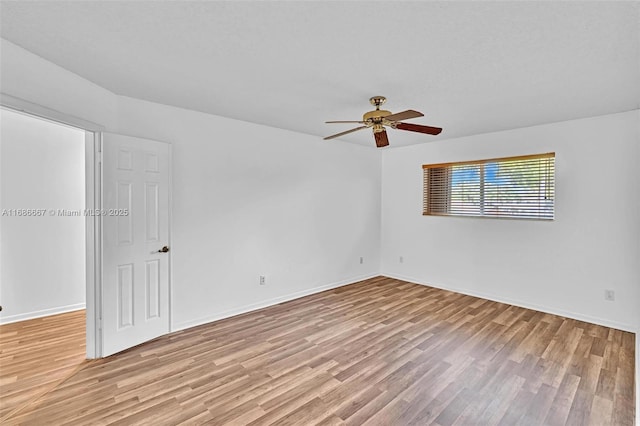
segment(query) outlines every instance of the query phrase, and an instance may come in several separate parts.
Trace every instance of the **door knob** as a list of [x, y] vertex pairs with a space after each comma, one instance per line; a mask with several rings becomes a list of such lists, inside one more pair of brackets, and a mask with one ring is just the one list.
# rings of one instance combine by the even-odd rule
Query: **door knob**
[[167, 246], [165, 246], [161, 249], [157, 251], [160, 253], [165, 253], [169, 252], [169, 247]]

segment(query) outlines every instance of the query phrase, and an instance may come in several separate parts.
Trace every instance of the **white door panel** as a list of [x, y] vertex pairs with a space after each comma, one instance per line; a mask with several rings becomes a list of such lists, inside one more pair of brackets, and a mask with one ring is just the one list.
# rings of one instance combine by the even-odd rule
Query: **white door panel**
[[133, 137], [103, 133], [103, 269], [102, 300], [103, 356], [107, 356], [152, 339], [169, 332], [169, 252], [161, 252], [162, 247], [169, 245], [169, 187], [170, 183], [169, 144]]

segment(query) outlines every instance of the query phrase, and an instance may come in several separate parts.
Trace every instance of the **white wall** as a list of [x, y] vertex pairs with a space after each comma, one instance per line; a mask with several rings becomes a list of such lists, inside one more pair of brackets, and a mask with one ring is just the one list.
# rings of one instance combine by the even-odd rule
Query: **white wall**
[[[382, 225], [382, 273], [452, 290], [566, 315], [635, 332], [640, 325], [640, 200], [638, 162], [640, 158], [639, 111], [618, 114], [448, 140], [386, 151], [383, 156]], [[422, 216], [422, 164], [512, 156], [556, 151], [556, 219], [552, 221], [486, 219]], [[616, 291], [616, 302], [604, 301], [604, 288]], [[404, 256], [404, 263], [399, 263], [399, 256]]]
[[[379, 274], [380, 175], [380, 152], [337, 141], [324, 141], [316, 137], [128, 98], [121, 98], [119, 120], [121, 133], [171, 142], [173, 146], [173, 297], [174, 327], [181, 328], [278, 301]], [[266, 275], [267, 285], [258, 285], [259, 275]]]
[[[0, 113], [0, 185], [0, 226], [2, 230], [0, 241], [0, 299], [3, 309], [0, 313], [0, 324], [83, 308], [85, 303], [85, 217], [66, 217], [58, 215], [57, 209], [81, 210], [85, 207], [84, 132], [79, 130], [2, 109]], [[35, 217], [14, 216], [10, 209], [47, 209], [44, 215]]]

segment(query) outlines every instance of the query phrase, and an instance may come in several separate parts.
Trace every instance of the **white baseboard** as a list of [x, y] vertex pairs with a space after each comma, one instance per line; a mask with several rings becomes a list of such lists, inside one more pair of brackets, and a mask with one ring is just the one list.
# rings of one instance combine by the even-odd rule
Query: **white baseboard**
[[188, 321], [177, 324], [172, 327], [171, 332], [178, 331], [238, 315], [267, 307], [313, 294], [351, 284], [360, 281], [380, 276], [377, 272], [376, 274], [359, 276], [324, 285], [281, 296], [263, 301], [220, 312], [193, 320]]
[[428, 283], [416, 278], [397, 274], [381, 272], [381, 275], [392, 278], [441, 289], [498, 302], [521, 307], [577, 320], [630, 332], [635, 333], [638, 331], [636, 325], [627, 324], [591, 316], [583, 314], [534, 304], [519, 300], [507, 298], [493, 294], [457, 288], [436, 283]]
[[53, 315], [74, 311], [85, 309], [85, 302], [76, 304], [42, 310], [30, 312], [8, 316], [0, 317], [0, 325], [5, 324], [32, 319]]

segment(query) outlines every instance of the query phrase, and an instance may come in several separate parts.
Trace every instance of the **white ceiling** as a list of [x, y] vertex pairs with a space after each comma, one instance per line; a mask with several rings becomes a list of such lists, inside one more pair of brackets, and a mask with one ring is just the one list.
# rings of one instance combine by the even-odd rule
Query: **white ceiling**
[[[410, 122], [442, 127], [444, 131], [438, 137], [394, 130], [388, 132], [392, 147], [422, 142], [630, 110], [640, 108], [640, 2], [383, 2], [375, 1], [311, 2], [115, 1], [73, 2], [2, 1], [0, 8], [2, 37], [118, 94], [320, 136], [347, 130], [351, 125], [324, 124], [325, 120], [357, 120], [370, 108], [369, 97], [380, 94], [388, 98], [386, 109], [396, 112], [411, 108], [424, 112], [426, 116]], [[342, 138], [347, 141], [374, 147], [369, 129]]]

